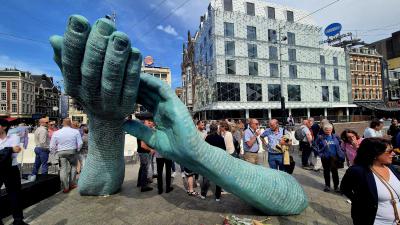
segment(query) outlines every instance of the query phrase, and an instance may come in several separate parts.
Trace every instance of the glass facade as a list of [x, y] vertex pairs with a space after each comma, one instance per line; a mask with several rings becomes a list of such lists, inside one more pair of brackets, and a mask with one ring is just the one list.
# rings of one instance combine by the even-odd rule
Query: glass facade
[[268, 84], [268, 101], [280, 101], [281, 97], [281, 93], [280, 86], [279, 84]]
[[288, 90], [288, 101], [301, 101], [301, 92], [300, 85], [289, 85], [287, 86]]
[[327, 86], [323, 86], [321, 87], [322, 89], [322, 101], [325, 102], [329, 102], [329, 87]]
[[247, 101], [262, 101], [262, 85], [260, 84], [247, 83], [246, 85]]
[[240, 101], [240, 84], [238, 83], [229, 83], [217, 82], [216, 86], [217, 94], [217, 101]]

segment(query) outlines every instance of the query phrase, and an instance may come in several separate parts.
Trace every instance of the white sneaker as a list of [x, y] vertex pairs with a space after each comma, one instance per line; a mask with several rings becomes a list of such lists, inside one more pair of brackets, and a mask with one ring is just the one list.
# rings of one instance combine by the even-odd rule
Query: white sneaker
[[205, 198], [206, 200], [206, 197], [202, 195], [200, 195], [200, 198], [204, 200]]
[[172, 178], [175, 178], [176, 174], [176, 172], [173, 172], [171, 175]]
[[220, 199], [218, 198], [214, 200], [217, 202], [220, 202]]
[[30, 175], [29, 174], [28, 179], [30, 182], [34, 182], [36, 179], [36, 175]]

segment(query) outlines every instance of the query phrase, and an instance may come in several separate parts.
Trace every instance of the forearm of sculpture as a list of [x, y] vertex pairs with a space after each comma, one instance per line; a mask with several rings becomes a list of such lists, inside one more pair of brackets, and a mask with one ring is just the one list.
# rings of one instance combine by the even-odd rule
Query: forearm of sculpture
[[287, 173], [251, 164], [245, 161], [232, 157], [224, 151], [218, 148], [203, 143], [198, 146], [196, 155], [198, 156], [196, 162], [185, 163], [185, 166], [205, 176], [224, 189], [237, 196], [251, 205], [269, 214], [284, 215], [300, 214], [306, 208], [308, 204], [307, 198], [303, 189], [295, 179]]
[[123, 182], [125, 173], [124, 152], [124, 135], [125, 133], [122, 129], [122, 124], [124, 121], [101, 120], [89, 115], [89, 149], [86, 162], [81, 174], [78, 185], [80, 194], [83, 195], [107, 195], [116, 193], [120, 188]]

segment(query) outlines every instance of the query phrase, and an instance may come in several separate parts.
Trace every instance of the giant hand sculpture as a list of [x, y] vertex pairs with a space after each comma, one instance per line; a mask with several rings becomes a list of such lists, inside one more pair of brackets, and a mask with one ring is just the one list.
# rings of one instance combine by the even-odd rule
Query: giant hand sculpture
[[138, 50], [132, 49], [127, 34], [116, 31], [113, 22], [105, 18], [97, 20], [91, 29], [87, 20], [81, 16], [74, 15], [69, 18], [64, 37], [52, 36], [50, 40], [54, 50], [54, 59], [63, 73], [65, 93], [79, 102], [83, 107], [89, 118], [89, 151], [85, 167], [80, 176], [78, 185], [80, 193], [84, 195], [107, 195], [115, 193], [119, 190], [124, 179], [124, 133], [122, 126], [126, 117], [134, 111], [141, 64], [141, 56]]
[[[113, 194], [120, 188], [124, 174], [123, 147], [123, 139], [122, 126], [129, 133], [143, 140], [165, 157], [173, 160], [207, 177], [220, 186], [267, 214], [281, 215], [300, 214], [307, 206], [307, 198], [302, 188], [293, 177], [283, 172], [254, 165], [235, 158], [223, 151], [206, 143], [198, 134], [191, 117], [186, 108], [170, 88], [159, 80], [149, 75], [139, 74], [141, 57], [139, 51], [130, 49], [129, 40], [125, 34], [118, 32], [114, 32], [115, 28], [111, 22], [105, 19], [98, 20], [90, 32], [89, 23], [82, 16], [71, 16], [64, 39], [57, 36], [51, 38], [51, 42], [55, 51], [55, 60], [60, 67], [64, 76], [66, 92], [80, 102], [88, 114], [90, 121], [89, 151], [87, 163], [79, 181], [79, 192], [84, 195], [100, 195]], [[126, 122], [123, 126], [123, 118], [133, 111], [135, 100], [153, 112], [157, 128], [154, 132], [137, 121]]]

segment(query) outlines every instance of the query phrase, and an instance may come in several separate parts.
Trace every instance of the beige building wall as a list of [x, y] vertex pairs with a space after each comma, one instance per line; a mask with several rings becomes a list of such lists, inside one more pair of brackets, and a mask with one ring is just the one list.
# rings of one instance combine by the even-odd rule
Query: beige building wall
[[170, 68], [164, 67], [142, 67], [142, 72], [149, 74], [165, 82], [166, 82], [170, 87], [172, 83], [171, 72]]

